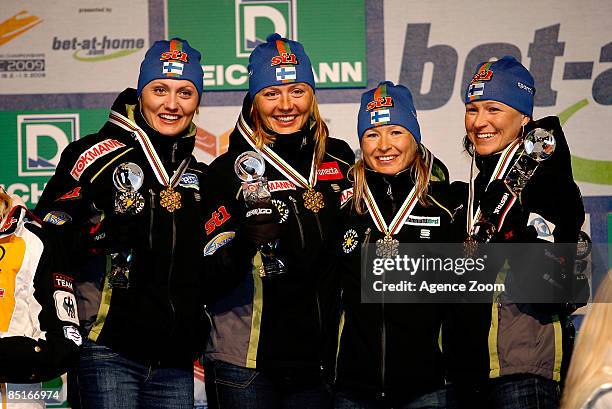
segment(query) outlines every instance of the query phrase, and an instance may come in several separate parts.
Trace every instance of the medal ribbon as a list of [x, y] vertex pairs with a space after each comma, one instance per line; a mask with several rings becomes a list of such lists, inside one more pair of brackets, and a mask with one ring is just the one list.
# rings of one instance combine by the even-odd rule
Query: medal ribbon
[[[521, 138], [518, 138], [505, 148], [502, 152], [494, 170], [485, 188], [486, 189], [493, 180], [500, 179], [505, 175], [512, 159], [521, 146], [520, 142]], [[468, 204], [468, 213], [466, 223], [467, 234], [471, 234], [474, 225], [481, 215], [480, 206], [479, 206], [474, 214], [473, 210], [475, 197], [474, 191], [475, 189], [474, 184], [476, 175], [474, 173], [474, 165], [476, 152], [474, 152], [470, 170], [470, 178]]]
[[268, 163], [269, 163], [288, 179], [295, 184], [307, 190], [314, 188], [317, 180], [317, 167], [315, 163], [315, 152], [313, 152], [313, 158], [311, 164], [309, 179], [307, 180], [290, 165], [271, 149], [267, 146], [264, 145], [261, 149], [257, 147], [253, 132], [244, 119], [241, 112], [237, 124], [238, 130], [253, 149], [260, 153]]
[[[410, 215], [415, 206], [418, 201], [416, 189], [417, 188], [416, 184], [409, 193], [401, 206], [399, 210], [393, 218], [389, 226], [388, 227], [366, 181], [365, 184], [365, 201], [371, 217], [379, 231], [383, 232], [387, 236], [393, 236], [399, 232]], [[426, 163], [428, 163], [428, 173], [427, 180], [429, 180], [431, 176], [434, 159], [433, 155], [424, 147], [422, 146]]]
[[173, 188], [178, 184], [190, 161], [190, 157], [185, 158], [180, 164], [170, 179], [156, 151], [147, 134], [139, 126], [129, 119], [115, 111], [111, 110], [109, 117], [110, 122], [131, 133], [139, 143], [159, 183], [166, 187]]

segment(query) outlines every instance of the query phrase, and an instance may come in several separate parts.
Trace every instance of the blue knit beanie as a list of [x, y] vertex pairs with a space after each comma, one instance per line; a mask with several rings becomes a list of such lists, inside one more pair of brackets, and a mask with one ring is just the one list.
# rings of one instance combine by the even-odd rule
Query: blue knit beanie
[[525, 67], [512, 56], [506, 56], [494, 62], [484, 62], [479, 65], [466, 91], [465, 100], [466, 104], [474, 101], [491, 100], [501, 102], [532, 118], [533, 113], [535, 89], [533, 77]]
[[249, 71], [249, 92], [252, 101], [257, 93], [265, 87], [283, 85], [289, 83], [307, 83], [315, 92], [315, 83], [310, 60], [303, 47], [299, 42], [290, 40], [283, 38], [275, 32], [267, 37], [267, 42], [260, 44], [254, 49], [249, 58], [248, 73]]
[[200, 52], [190, 46], [188, 42], [179, 38], [174, 38], [169, 41], [164, 40], [156, 41], [150, 49], [146, 52], [145, 57], [141, 64], [137, 92], [139, 98], [144, 87], [150, 82], [156, 79], [168, 79], [187, 80], [193, 83], [200, 97], [203, 91], [203, 72], [201, 64], [201, 56]]
[[412, 96], [408, 88], [402, 85], [395, 85], [389, 81], [379, 82], [377, 87], [362, 94], [360, 107], [358, 117], [358, 135], [360, 143], [364, 133], [369, 129], [377, 126], [390, 125], [399, 125], [405, 128], [411, 133], [418, 144], [421, 140], [420, 127], [417, 118], [417, 114], [414, 105]]

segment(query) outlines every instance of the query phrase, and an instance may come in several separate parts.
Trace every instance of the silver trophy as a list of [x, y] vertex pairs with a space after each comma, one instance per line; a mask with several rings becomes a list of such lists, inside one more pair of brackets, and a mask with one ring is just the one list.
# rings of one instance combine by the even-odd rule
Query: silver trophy
[[116, 188], [114, 196], [114, 210], [116, 214], [135, 215], [139, 213], [143, 210], [145, 203], [144, 197], [137, 191], [143, 186], [144, 176], [142, 169], [136, 163], [130, 162], [124, 162], [115, 168], [112, 175], [114, 187]]
[[[265, 172], [265, 160], [258, 152], [252, 151], [247, 151], [238, 156], [234, 164], [235, 173], [242, 182], [242, 191], [244, 200], [248, 209], [253, 209], [261, 205], [274, 206], [271, 199], [271, 194], [268, 185], [267, 179], [263, 176]], [[287, 272], [285, 264], [275, 253], [279, 243], [278, 239], [271, 242], [261, 245], [259, 249], [262, 259], [262, 264], [259, 273], [262, 278], [283, 274]]]
[[506, 176], [504, 181], [510, 191], [517, 195], [519, 195], [535, 172], [540, 163], [550, 158], [554, 152], [556, 146], [556, 142], [552, 133], [542, 128], [535, 128], [528, 133], [523, 141], [524, 150], [517, 159]]
[[[535, 128], [526, 135], [523, 142], [524, 149], [514, 163], [505, 177], [504, 182], [510, 191], [516, 195], [519, 195], [534, 174], [540, 163], [550, 158], [554, 152], [556, 146], [556, 142], [553, 135], [550, 131], [540, 128]], [[471, 242], [488, 243], [497, 232], [496, 224], [490, 221], [487, 216], [481, 213], [479, 218], [474, 225], [473, 231], [467, 241]]]

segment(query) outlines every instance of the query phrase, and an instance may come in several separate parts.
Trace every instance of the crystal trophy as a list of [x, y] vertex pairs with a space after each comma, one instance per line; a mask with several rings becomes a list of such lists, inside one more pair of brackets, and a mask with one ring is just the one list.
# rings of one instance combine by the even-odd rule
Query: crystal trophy
[[[519, 195], [525, 187], [534, 174], [540, 163], [550, 158], [554, 152], [556, 145], [555, 138], [551, 132], [542, 128], [535, 128], [528, 133], [524, 139], [523, 143], [524, 149], [514, 163], [505, 177], [504, 182], [508, 189], [515, 195]], [[497, 232], [497, 226], [482, 213], [474, 225], [472, 232], [467, 241], [471, 242], [488, 243]]]
[[[261, 155], [254, 151], [247, 151], [238, 156], [235, 162], [234, 167], [235, 173], [242, 182], [242, 191], [244, 200], [248, 209], [253, 209], [261, 205], [272, 206], [271, 195], [268, 185], [267, 180], [264, 176], [265, 171], [265, 161]], [[262, 263], [259, 273], [260, 277], [264, 278], [283, 274], [287, 272], [285, 264], [282, 259], [277, 256], [276, 251], [279, 243], [278, 239], [259, 246], [259, 251], [262, 259]]]

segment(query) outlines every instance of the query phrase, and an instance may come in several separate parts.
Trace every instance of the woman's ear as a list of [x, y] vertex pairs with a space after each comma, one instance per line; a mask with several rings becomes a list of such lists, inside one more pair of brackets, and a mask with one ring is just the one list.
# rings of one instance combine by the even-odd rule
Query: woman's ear
[[530, 118], [529, 117], [525, 115], [522, 120], [521, 126], [524, 126], [528, 124], [530, 120]]

